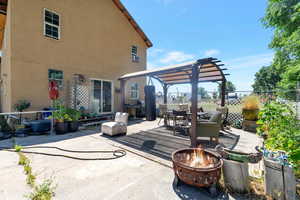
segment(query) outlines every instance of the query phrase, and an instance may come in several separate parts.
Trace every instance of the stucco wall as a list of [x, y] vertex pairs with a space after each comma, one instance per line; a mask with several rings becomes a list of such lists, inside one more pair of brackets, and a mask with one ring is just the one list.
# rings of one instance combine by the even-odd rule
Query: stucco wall
[[5, 32], [5, 36], [3, 42], [2, 50], [1, 65], [1, 94], [0, 92], [1, 100], [1, 112], [8, 112], [12, 106], [11, 101], [12, 98], [11, 93], [11, 27], [11, 17], [12, 19], [11, 10], [11, 1], [8, 1], [7, 11], [6, 24], [4, 32]]
[[[21, 99], [29, 99], [32, 103], [32, 110], [40, 109], [51, 104], [48, 98], [48, 69], [64, 70], [65, 87], [74, 74], [82, 74], [89, 78], [94, 78], [110, 80], [114, 81], [114, 88], [120, 88], [118, 78], [125, 73], [144, 70], [146, 66], [146, 45], [142, 39], [137, 33], [124, 16], [116, 7], [111, 0], [43, 0], [31, 0], [30, 3], [26, 0], [19, 0], [17, 1], [11, 1], [12, 13], [13, 17], [11, 23], [13, 30], [11, 34], [11, 99], [12, 105]], [[44, 8], [54, 11], [60, 15], [61, 29], [61, 39], [59, 40], [48, 38], [44, 36], [43, 17]], [[131, 45], [137, 45], [140, 58], [140, 63], [133, 63], [131, 60]], [[120, 106], [120, 98], [119, 94], [114, 92], [115, 111], [119, 110]], [[141, 98], [143, 95], [143, 85], [146, 79], [139, 79], [140, 88]], [[12, 107], [7, 104], [3, 107]]]

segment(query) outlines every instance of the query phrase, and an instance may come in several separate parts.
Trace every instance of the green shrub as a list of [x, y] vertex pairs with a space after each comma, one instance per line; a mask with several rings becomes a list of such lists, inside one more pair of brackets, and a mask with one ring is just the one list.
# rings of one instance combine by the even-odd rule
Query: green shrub
[[286, 104], [279, 103], [274, 101], [265, 105], [261, 110], [258, 117], [260, 119], [256, 122], [261, 126], [257, 130], [259, 135], [265, 134], [266, 138], [264, 142], [267, 149], [275, 151], [281, 150], [287, 152], [289, 162], [293, 165], [297, 176], [300, 176], [300, 124], [296, 117], [295, 112]]

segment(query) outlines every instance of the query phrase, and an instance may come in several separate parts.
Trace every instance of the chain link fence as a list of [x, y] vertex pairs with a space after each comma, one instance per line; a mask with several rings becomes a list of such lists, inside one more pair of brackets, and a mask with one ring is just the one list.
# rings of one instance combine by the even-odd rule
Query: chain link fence
[[[300, 94], [299, 89], [292, 90], [286, 91], [288, 90], [284, 90], [276, 89], [278, 90], [259, 92], [259, 93], [252, 91], [243, 91], [227, 92], [226, 99], [226, 105], [229, 111], [227, 120], [228, 124], [233, 125], [241, 123], [243, 119], [242, 113], [243, 107], [243, 101], [247, 96], [254, 95], [259, 96], [260, 106], [261, 107], [269, 101], [275, 100], [290, 105], [297, 114], [299, 120], [300, 118]], [[221, 104], [221, 100], [219, 92], [214, 91], [210, 92], [210, 91], [205, 94], [205, 97], [198, 96], [198, 107], [202, 107], [205, 112], [215, 111]], [[172, 105], [185, 104], [190, 104], [191, 97], [191, 93], [182, 93], [176, 92], [178, 93], [168, 93], [168, 109], [172, 108]], [[163, 104], [163, 98], [162, 94], [158, 94], [156, 100], [157, 98], [157, 104]]]

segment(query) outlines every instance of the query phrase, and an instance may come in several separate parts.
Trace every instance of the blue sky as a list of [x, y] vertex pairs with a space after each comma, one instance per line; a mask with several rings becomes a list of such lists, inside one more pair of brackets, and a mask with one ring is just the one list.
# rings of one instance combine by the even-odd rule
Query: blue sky
[[[273, 51], [267, 48], [272, 36], [272, 30], [265, 29], [262, 25], [260, 19], [264, 16], [267, 0], [253, 0], [249, 1], [237, 0], [121, 0], [129, 11], [151, 40], [154, 46], [148, 50], [148, 68], [159, 67], [183, 62], [195, 59], [211, 56], [221, 59], [229, 70], [225, 72], [232, 74], [227, 78], [234, 83], [238, 90], [251, 90], [255, 72], [256, 72], [263, 66], [271, 63], [273, 56]], [[216, 89], [216, 83], [199, 84], [211, 92]], [[190, 92], [190, 85], [178, 86], [179, 91]], [[172, 87], [170, 91], [176, 91], [176, 87]], [[160, 90], [159, 86], [156, 90]]]

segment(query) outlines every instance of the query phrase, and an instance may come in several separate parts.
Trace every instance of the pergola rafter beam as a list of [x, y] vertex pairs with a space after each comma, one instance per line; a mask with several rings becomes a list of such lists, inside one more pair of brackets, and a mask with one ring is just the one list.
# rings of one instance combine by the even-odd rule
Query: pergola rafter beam
[[[157, 75], [157, 77], [161, 79], [165, 78], [169, 78], [181, 76], [185, 76], [187, 75], [191, 76], [190, 73], [187, 74], [183, 72], [184, 73], [179, 73], [168, 75]], [[202, 74], [213, 72], [217, 72], [221, 70], [215, 69], [214, 70], [202, 71], [200, 70], [199, 74], [201, 75]], [[227, 68], [222, 68], [224, 69], [220, 69], [223, 71], [228, 70]]]
[[[180, 79], [170, 79], [169, 81], [167, 80], [163, 81], [168, 84], [170, 83], [168, 82], [177, 81], [187, 81], [185, 82], [190, 83], [190, 82], [186, 80], [190, 80], [190, 78], [182, 78]], [[221, 74], [219, 75], [211, 75], [203, 76], [199, 76], [199, 82], [202, 81], [200, 80], [204, 78], [217, 77], [222, 79], [222, 75]], [[224, 74], [226, 76], [231, 74]], [[203, 81], [205, 81], [204, 79]]]

